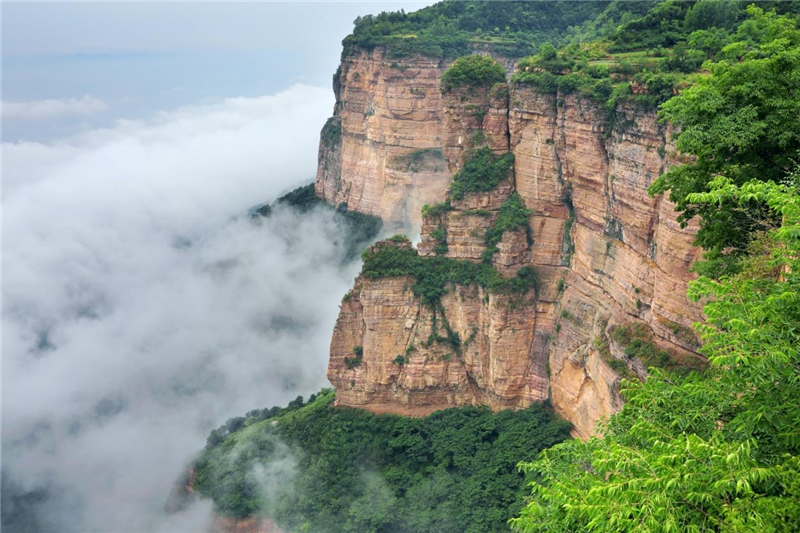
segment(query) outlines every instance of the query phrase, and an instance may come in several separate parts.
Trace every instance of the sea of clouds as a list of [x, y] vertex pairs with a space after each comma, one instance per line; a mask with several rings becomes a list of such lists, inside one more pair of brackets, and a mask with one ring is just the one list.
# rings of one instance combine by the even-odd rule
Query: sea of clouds
[[203, 531], [211, 511], [207, 501], [177, 515], [164, 514], [164, 501], [192, 455], [202, 448], [209, 430], [251, 409], [285, 404], [299, 394], [307, 395], [326, 385], [327, 351], [340, 300], [358, 271], [358, 263], [342, 263], [341, 230], [330, 212], [315, 212], [302, 216], [282, 209], [259, 225], [247, 218], [247, 209], [314, 179], [319, 131], [333, 104], [329, 89], [298, 85], [273, 96], [231, 99], [164, 112], [143, 121], [119, 121], [114, 127], [48, 143], [3, 144], [2, 313], [2, 451], [4, 522], [16, 520], [33, 531]]

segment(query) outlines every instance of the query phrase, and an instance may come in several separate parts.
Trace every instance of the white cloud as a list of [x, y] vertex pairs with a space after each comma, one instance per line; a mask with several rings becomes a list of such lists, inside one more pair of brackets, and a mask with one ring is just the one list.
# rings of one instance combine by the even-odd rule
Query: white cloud
[[341, 266], [340, 230], [329, 212], [301, 216], [281, 210], [259, 227], [241, 216], [249, 206], [275, 198], [286, 189], [313, 180], [319, 130], [331, 109], [330, 90], [298, 85], [283, 93], [261, 98], [232, 98], [212, 105], [184, 107], [144, 121], [130, 121], [51, 144], [4, 144], [2, 167], [5, 184], [3, 212], [3, 469], [22, 491], [45, 487], [50, 496], [36, 513], [38, 521], [59, 531], [195, 531], [209, 510], [200, 506], [184, 517], [164, 517], [163, 506], [173, 482], [192, 454], [202, 447], [209, 429], [251, 409], [279, 404], [324, 386], [328, 344], [340, 299], [351, 283], [358, 265]]
[[36, 100], [27, 102], [2, 102], [1, 106], [3, 119], [36, 120], [49, 120], [65, 116], [88, 115], [104, 112], [109, 109], [109, 105], [102, 100], [86, 95], [81, 98], [67, 98]]

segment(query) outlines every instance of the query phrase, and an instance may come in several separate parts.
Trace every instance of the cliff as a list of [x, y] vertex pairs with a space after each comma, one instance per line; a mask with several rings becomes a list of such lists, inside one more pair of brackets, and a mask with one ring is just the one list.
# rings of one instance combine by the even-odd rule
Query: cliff
[[[507, 278], [526, 266], [534, 266], [539, 278], [538, 292], [523, 297], [492, 293], [484, 287], [455, 285], [441, 300], [441, 309], [430, 308], [413, 292], [411, 278], [358, 279], [343, 303], [332, 339], [328, 377], [336, 388], [338, 403], [377, 411], [421, 415], [452, 405], [485, 404], [495, 409], [523, 407], [550, 398], [555, 410], [574, 424], [577, 437], [591, 436], [596, 420], [619, 409], [620, 374], [642, 371], [642, 363], [626, 355], [610, 334], [616, 326], [645, 324], [655, 345], [668, 350], [674, 359], [692, 364], [697, 341], [688, 326], [700, 317], [700, 307], [685, 298], [690, 266], [700, 252], [692, 245], [696, 226], [679, 227], [672, 205], [663, 197], [650, 198], [646, 189], [668, 166], [681, 163], [670, 140], [671, 126], [658, 123], [655, 112], [625, 101], [618, 106], [612, 125], [604, 107], [576, 94], [544, 94], [529, 87], [501, 84], [479, 90], [440, 92], [439, 79], [445, 66], [419, 57], [390, 61], [378, 50], [348, 55], [341, 66], [334, 116], [325, 129], [339, 133], [322, 138], [315, 192], [332, 204], [346, 202], [349, 209], [379, 216], [392, 225], [421, 227], [420, 256], [443, 256], [477, 263], [486, 260], [487, 231], [495, 226], [505, 203], [517, 193], [528, 210], [529, 231], [520, 226], [501, 233], [489, 263]], [[447, 190], [469, 154], [480, 146], [498, 155], [510, 150], [515, 159], [510, 177], [488, 192], [470, 192], [457, 199]], [[458, 350], [437, 341], [444, 319], [461, 344]], [[450, 195], [450, 206], [421, 215], [422, 205], [443, 202]], [[362, 352], [354, 366], [353, 351]]]
[[387, 223], [419, 227], [421, 206], [442, 198], [451, 177], [441, 151], [442, 98], [439, 89], [439, 79], [443, 71], [439, 62], [421, 57], [405, 59], [400, 62], [384, 58], [384, 51], [378, 48], [371, 52], [359, 52], [345, 56], [335, 80], [336, 108], [323, 133], [315, 186], [317, 195], [333, 205], [347, 204], [348, 209], [380, 217]]

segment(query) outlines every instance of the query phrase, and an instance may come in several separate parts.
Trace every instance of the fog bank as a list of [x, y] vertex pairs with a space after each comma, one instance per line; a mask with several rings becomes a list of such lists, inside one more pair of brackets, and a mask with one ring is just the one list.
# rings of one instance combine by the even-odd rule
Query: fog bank
[[3, 300], [2, 447], [4, 521], [22, 516], [32, 531], [197, 531], [207, 522], [211, 507], [201, 504], [182, 515], [164, 516], [163, 505], [173, 483], [193, 453], [202, 447], [209, 430], [250, 409], [280, 404], [326, 385], [325, 372], [328, 346], [340, 299], [350, 286], [359, 265], [340, 266], [342, 230], [330, 212], [315, 212], [301, 216], [280, 208], [260, 226], [244, 217], [248, 208], [314, 179], [319, 130], [333, 107], [330, 89], [298, 85], [274, 96], [229, 99], [209, 105], [185, 107], [159, 114], [146, 121], [123, 121], [110, 128], [47, 144], [27, 143], [3, 145]]

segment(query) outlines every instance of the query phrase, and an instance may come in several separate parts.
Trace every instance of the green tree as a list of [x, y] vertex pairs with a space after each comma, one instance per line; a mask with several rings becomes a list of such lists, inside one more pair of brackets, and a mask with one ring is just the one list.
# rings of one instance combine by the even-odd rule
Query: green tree
[[626, 406], [604, 424], [605, 437], [581, 441], [568, 441], [542, 453], [539, 460], [522, 467], [542, 477], [533, 487], [533, 500], [512, 523], [519, 531], [800, 531], [800, 293], [800, 197], [798, 187], [753, 180], [738, 188], [730, 178], [715, 178], [709, 192], [692, 194], [694, 204], [718, 207], [762, 202], [778, 216], [781, 225], [761, 235], [770, 245], [753, 249], [738, 275], [718, 280], [701, 278], [691, 284], [689, 296], [705, 301], [706, 323], [696, 325], [706, 344], [701, 348], [711, 366], [702, 376], [695, 374], [683, 379], [657, 371], [644, 383], [625, 383]]
[[739, 14], [741, 8], [739, 2], [730, 0], [700, 0], [689, 9], [685, 18], [685, 23], [688, 29], [693, 30], [715, 28], [729, 28], [735, 23]]
[[464, 88], [490, 87], [495, 84], [505, 82], [505, 69], [489, 56], [474, 54], [457, 59], [441, 77], [441, 92], [445, 93], [456, 88]]
[[768, 214], [757, 203], [726, 209], [693, 203], [689, 198], [689, 194], [705, 191], [713, 176], [723, 174], [739, 185], [766, 175], [781, 181], [790, 172], [800, 148], [800, 34], [793, 19], [751, 7], [749, 25], [737, 33], [738, 41], [724, 48], [715, 63], [708, 64], [712, 75], [699, 78], [696, 84], [662, 105], [662, 117], [682, 127], [677, 139], [678, 150], [695, 158], [685, 164], [673, 167], [654, 182], [649, 191], [653, 194], [669, 191], [669, 199], [676, 203], [683, 224], [698, 214], [701, 218], [701, 228], [696, 242], [720, 259], [727, 269], [736, 257], [745, 251], [751, 238], [763, 225]]

